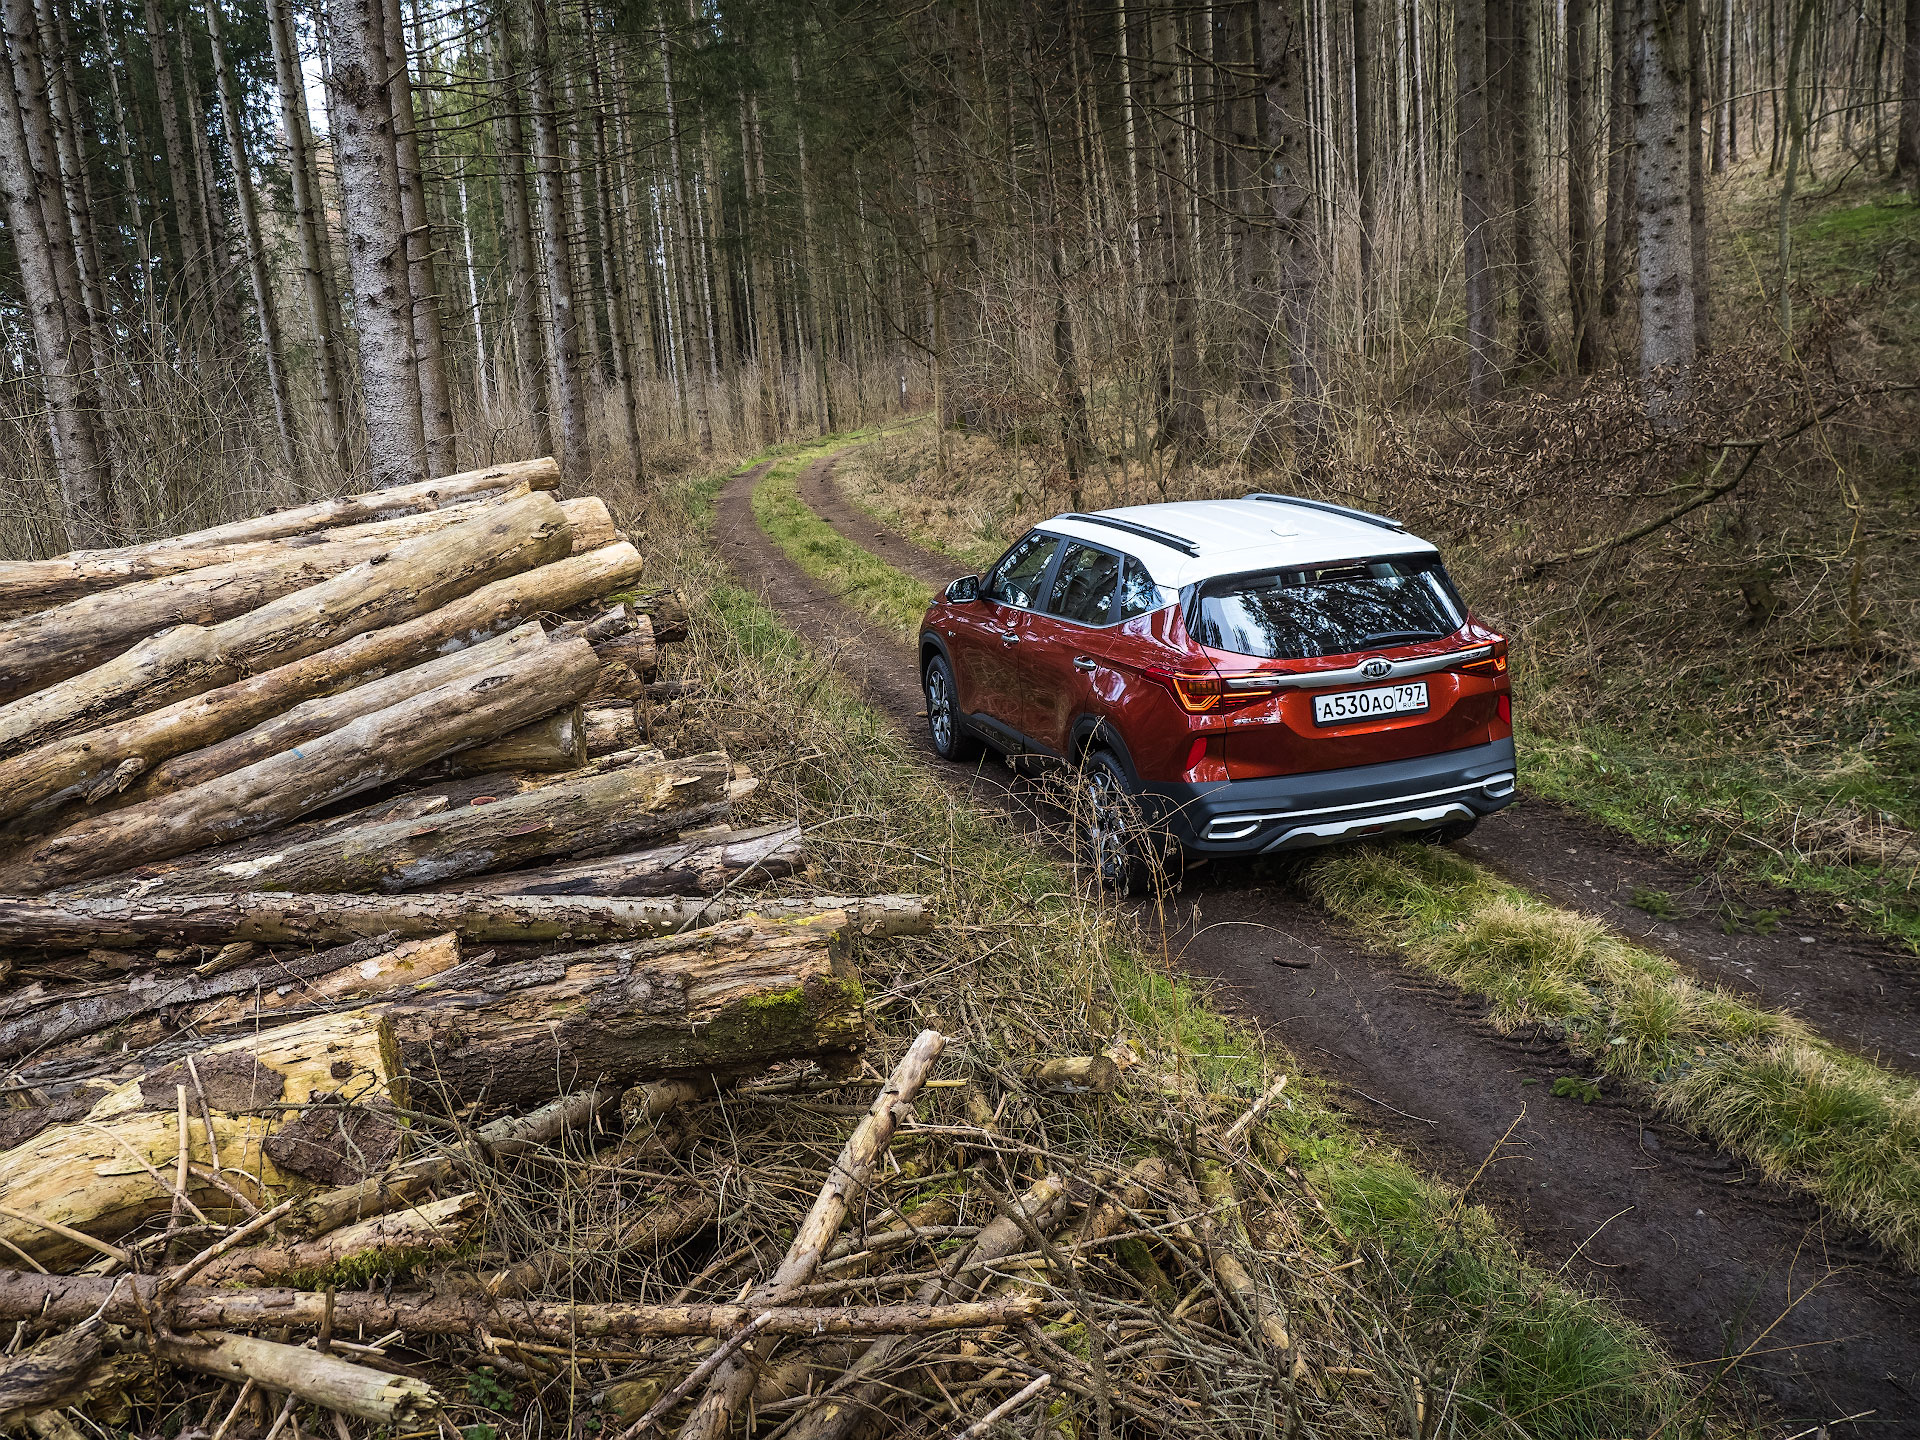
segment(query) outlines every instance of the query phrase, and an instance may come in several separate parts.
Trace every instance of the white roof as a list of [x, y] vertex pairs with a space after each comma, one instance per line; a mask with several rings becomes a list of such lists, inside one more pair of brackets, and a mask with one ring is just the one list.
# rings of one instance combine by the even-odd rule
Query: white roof
[[1197, 556], [1144, 536], [1064, 514], [1042, 523], [1041, 529], [1129, 553], [1141, 559], [1158, 585], [1175, 589], [1219, 575], [1381, 556], [1438, 553], [1430, 541], [1356, 517], [1302, 505], [1243, 499], [1179, 502], [1118, 508], [1094, 513], [1167, 533], [1190, 543]]

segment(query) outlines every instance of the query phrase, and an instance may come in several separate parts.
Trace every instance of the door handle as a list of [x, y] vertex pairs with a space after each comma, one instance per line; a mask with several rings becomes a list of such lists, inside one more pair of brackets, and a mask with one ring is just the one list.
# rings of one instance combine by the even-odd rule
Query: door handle
[[1001, 632], [1000, 637], [1002, 641], [1003, 645], [1012, 645], [1020, 643], [1022, 637], [1016, 632], [1011, 631]]
[[1098, 668], [1098, 662], [1090, 656], [1075, 656], [1072, 663], [1076, 669], [1087, 672], [1091, 672]]

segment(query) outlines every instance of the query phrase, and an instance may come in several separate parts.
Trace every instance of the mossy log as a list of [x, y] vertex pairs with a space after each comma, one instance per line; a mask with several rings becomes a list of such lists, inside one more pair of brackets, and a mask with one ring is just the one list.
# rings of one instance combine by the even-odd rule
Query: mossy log
[[[717, 752], [559, 782], [484, 804], [417, 818], [355, 826], [280, 848], [251, 860], [184, 867], [140, 882], [141, 894], [183, 896], [231, 892], [236, 886], [281, 889], [291, 892], [405, 891], [468, 874], [516, 866], [553, 855], [612, 850], [683, 828], [681, 817], [691, 808], [724, 800], [731, 768], [726, 756]], [[96, 881], [94, 891], [114, 884]]]
[[0, 819], [55, 805], [113, 782], [123, 770], [136, 775], [166, 760], [238, 735], [313, 697], [333, 695], [519, 626], [539, 615], [577, 606], [641, 573], [641, 559], [630, 544], [621, 542], [496, 579], [417, 617], [355, 635], [318, 652], [242, 677], [143, 714], [140, 696], [102, 697], [92, 725], [0, 762]]
[[28, 943], [67, 948], [116, 948], [155, 943], [218, 944], [233, 940], [269, 943], [340, 943], [368, 937], [412, 937], [450, 933], [472, 943], [610, 940], [658, 935], [755, 916], [771, 919], [836, 912], [859, 934], [890, 935], [921, 933], [930, 923], [925, 898], [920, 896], [656, 897], [544, 896], [452, 889], [392, 896], [325, 893], [213, 893], [183, 897], [145, 896], [135, 899], [0, 899], [0, 943]]
[[403, 543], [340, 574], [211, 626], [179, 625], [143, 641], [95, 668], [0, 706], [0, 755], [17, 755], [35, 745], [216, 688], [248, 674], [313, 655], [357, 634], [422, 616], [493, 581], [560, 559], [571, 550], [571, 532], [557, 503], [546, 493], [535, 493], [501, 506], [477, 507], [475, 518], [437, 533]]
[[806, 848], [799, 825], [762, 827], [706, 837], [684, 837], [673, 845], [528, 870], [470, 878], [451, 885], [470, 894], [550, 896], [648, 896], [714, 894], [744, 877], [754, 881], [785, 877], [805, 865]]
[[[176, 1293], [169, 1315], [176, 1330], [269, 1328], [316, 1330], [330, 1313], [334, 1330], [472, 1337], [484, 1330], [564, 1344], [583, 1339], [652, 1336], [729, 1336], [765, 1313], [761, 1335], [869, 1336], [1015, 1325], [1046, 1312], [1038, 1297], [968, 1304], [791, 1307], [726, 1304], [569, 1303], [498, 1299], [479, 1293], [374, 1290], [325, 1294], [289, 1288], [230, 1290], [188, 1284]], [[0, 1319], [31, 1319], [50, 1324], [73, 1324], [97, 1312], [111, 1323], [138, 1325], [156, 1312], [158, 1279], [147, 1275], [46, 1275], [0, 1270]]]
[[[234, 1201], [210, 1180], [218, 1151], [219, 1171], [255, 1204], [272, 1205], [296, 1182], [267, 1152], [267, 1142], [300, 1112], [276, 1108], [343, 1099], [400, 1098], [393, 1039], [377, 1016], [355, 1011], [312, 1018], [198, 1052], [190, 1069], [183, 1061], [113, 1087], [76, 1121], [54, 1125], [0, 1155], [0, 1243], [49, 1267], [95, 1257], [98, 1249], [73, 1238], [76, 1230], [106, 1245], [175, 1205], [175, 1181], [184, 1134], [190, 1169], [186, 1199], [210, 1214], [233, 1212]], [[175, 1087], [186, 1086], [188, 1121], [181, 1126]]]
[[522, 647], [479, 669], [355, 718], [331, 731], [199, 784], [83, 821], [0, 865], [0, 891], [17, 895], [36, 894], [122, 870], [129, 855], [151, 863], [209, 846], [261, 834], [341, 800], [383, 786], [434, 760], [519, 728], [558, 705], [571, 707], [593, 683], [598, 664], [584, 639]]
[[479, 1196], [471, 1191], [350, 1224], [313, 1238], [297, 1238], [237, 1248], [213, 1260], [193, 1277], [201, 1285], [247, 1288], [287, 1283], [306, 1289], [359, 1289], [376, 1280], [404, 1273], [424, 1261], [442, 1258], [468, 1241], [483, 1214]]

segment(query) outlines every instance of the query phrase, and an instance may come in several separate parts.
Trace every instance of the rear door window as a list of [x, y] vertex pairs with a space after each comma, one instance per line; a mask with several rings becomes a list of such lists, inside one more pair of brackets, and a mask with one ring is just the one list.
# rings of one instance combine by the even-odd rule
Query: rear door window
[[1006, 605], [1027, 609], [1036, 608], [1042, 582], [1059, 541], [1057, 537], [1034, 531], [1015, 543], [994, 569], [986, 588], [986, 598]]
[[1120, 585], [1119, 620], [1129, 620], [1162, 608], [1171, 602], [1171, 597], [1154, 582], [1146, 568], [1138, 559], [1130, 556], [1125, 559]]
[[1191, 605], [1188, 628], [1195, 641], [1216, 649], [1257, 658], [1307, 659], [1443, 638], [1465, 624], [1465, 609], [1437, 557], [1415, 556], [1261, 572], [1218, 578], [1198, 586]]
[[1067, 541], [1053, 580], [1046, 609], [1051, 614], [1086, 625], [1103, 626], [1113, 621], [1121, 561], [1117, 555], [1075, 541]]

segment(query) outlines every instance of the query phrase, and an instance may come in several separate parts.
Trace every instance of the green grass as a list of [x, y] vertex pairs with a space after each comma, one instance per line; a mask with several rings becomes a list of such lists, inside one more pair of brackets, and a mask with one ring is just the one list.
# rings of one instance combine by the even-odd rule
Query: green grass
[[[859, 816], [863, 843], [890, 857], [885, 884], [934, 895], [938, 912], [965, 921], [940, 937], [942, 960], [977, 964], [976, 979], [947, 993], [924, 991], [917, 1007], [995, 1006], [1009, 1050], [1046, 1054], [1120, 1035], [1202, 1093], [1259, 1094], [1277, 1067], [1294, 1073], [1287, 1100], [1261, 1127], [1262, 1152], [1298, 1167], [1324, 1199], [1328, 1213], [1311, 1238], [1325, 1259], [1373, 1256], [1361, 1283], [1392, 1295], [1398, 1322], [1416, 1340], [1433, 1395], [1451, 1391], [1458, 1432], [1584, 1440], [1648, 1431], [1678, 1417], [1668, 1436], [1703, 1432], [1690, 1391], [1647, 1334], [1604, 1302], [1529, 1264], [1485, 1211], [1418, 1173], [1329, 1108], [1312, 1080], [1211, 1004], [1206, 992], [1151, 953], [1104, 908], [1089, 904], [1055, 855], [990, 812], [955, 801], [876, 712], [862, 705], [836, 674], [808, 682], [803, 707], [781, 724], [836, 739], [859, 764], [816, 762], [801, 786], [807, 817]], [[888, 568], [795, 511], [792, 477], [825, 446], [780, 456], [756, 506], [782, 550], [821, 580], [839, 579], [882, 624], [902, 615], [905, 591], [879, 572]], [[743, 674], [760, 675], [760, 693], [789, 695], [811, 662], [802, 643], [754, 595], [715, 576], [701, 601]], [[692, 493], [698, 515], [719, 485], [715, 481]], [[1022, 1019], [1029, 1004], [1052, 1020], [1040, 1028]], [[1063, 1009], [1090, 1033], [1073, 1033], [1057, 1018]]]
[[1373, 938], [1398, 945], [1413, 964], [1485, 999], [1504, 1027], [1541, 1023], [1559, 1031], [1604, 1077], [1754, 1164], [1764, 1174], [1816, 1197], [1836, 1217], [1878, 1241], [1908, 1268], [1920, 1268], [1920, 1085], [1833, 1046], [1791, 1018], [1693, 980], [1666, 958], [1625, 942], [1592, 918], [1551, 906], [1444, 850], [1418, 845], [1344, 850], [1319, 859], [1306, 870], [1306, 885], [1328, 908]]

